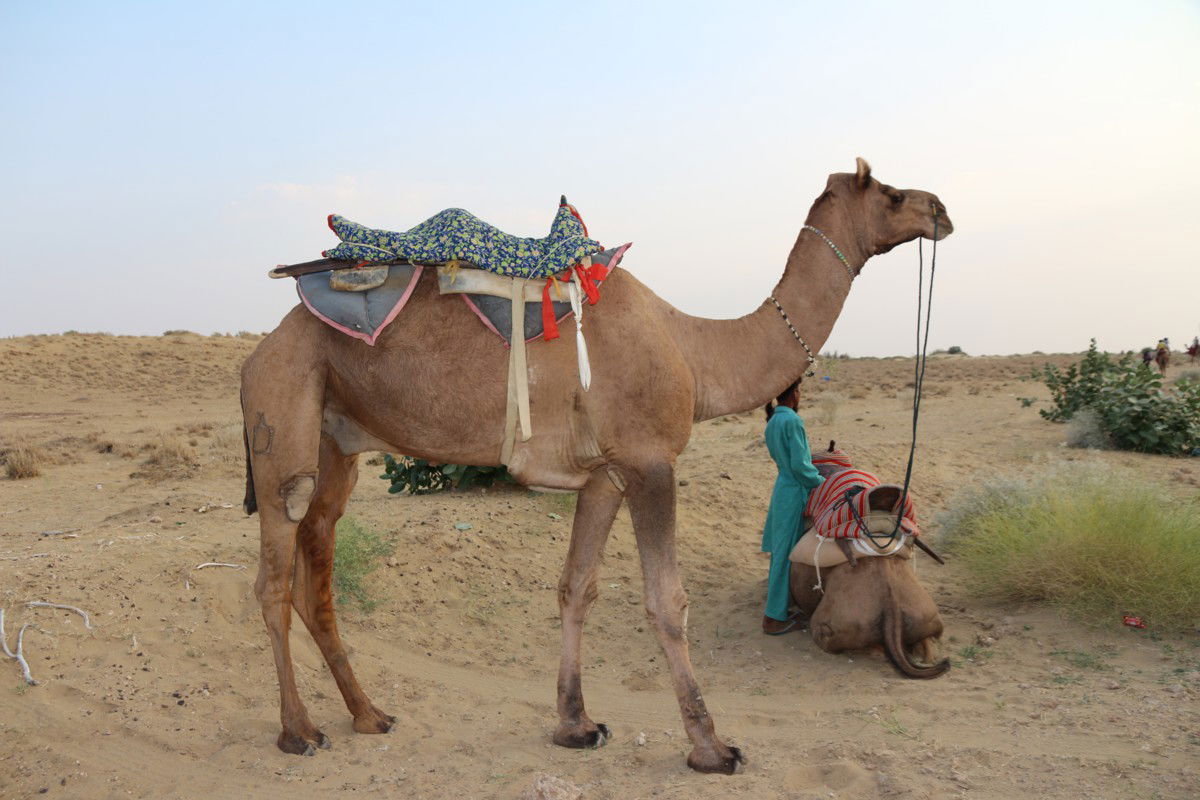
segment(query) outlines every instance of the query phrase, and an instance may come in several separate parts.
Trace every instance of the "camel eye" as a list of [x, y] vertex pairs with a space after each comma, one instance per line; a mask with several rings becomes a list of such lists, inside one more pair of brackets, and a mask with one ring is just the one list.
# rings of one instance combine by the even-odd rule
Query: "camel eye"
[[893, 192], [888, 195], [893, 205], [896, 206], [900, 205], [904, 200], [904, 194], [901, 192]]

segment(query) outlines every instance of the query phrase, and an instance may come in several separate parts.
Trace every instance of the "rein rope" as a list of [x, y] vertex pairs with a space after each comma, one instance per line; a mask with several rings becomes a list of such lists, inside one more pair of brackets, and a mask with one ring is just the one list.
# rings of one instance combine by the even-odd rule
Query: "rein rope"
[[[900, 512], [896, 516], [895, 525], [889, 534], [873, 533], [859, 514], [852, 500], [863, 488], [857, 487], [847, 490], [839, 503], [847, 505], [861, 533], [881, 550], [891, 546], [900, 532], [911, 483], [924, 378], [928, 356], [928, 343], [931, 319], [933, 285], [936, 269], [936, 254], [938, 226], [938, 215], [935, 207], [928, 299], [925, 299], [923, 246], [922, 237], [918, 237], [918, 252], [919, 258], [917, 306], [916, 353], [914, 364], [914, 386], [911, 442], [902, 492], [898, 505]], [[839, 250], [821, 232], [810, 226], [804, 226], [820, 235], [850, 270]], [[914, 543], [940, 563], [945, 564], [943, 559], [915, 538]], [[923, 339], [921, 311], [924, 304], [925, 314]], [[819, 566], [817, 572], [818, 585], [814, 589], [821, 589]]]
[[[918, 237], [919, 270], [918, 275], [918, 296], [916, 338], [916, 354], [914, 362], [914, 386], [911, 445], [906, 468], [904, 485], [898, 505], [902, 512], [905, 507], [909, 492], [915, 455], [915, 450], [923, 384], [928, 355], [928, 343], [931, 317], [933, 285], [936, 267], [936, 255], [938, 224], [937, 211], [935, 207], [934, 214], [934, 225], [929, 284], [928, 300], [924, 301], [925, 306], [924, 339], [922, 339], [922, 326], [921, 313], [924, 294], [923, 290], [924, 274], [922, 238]], [[896, 515], [896, 522], [891, 534], [887, 538], [887, 544], [891, 544], [900, 531], [903, 513]], [[858, 523], [863, 531], [877, 544], [876, 538], [867, 532], [865, 524], [858, 518]]]

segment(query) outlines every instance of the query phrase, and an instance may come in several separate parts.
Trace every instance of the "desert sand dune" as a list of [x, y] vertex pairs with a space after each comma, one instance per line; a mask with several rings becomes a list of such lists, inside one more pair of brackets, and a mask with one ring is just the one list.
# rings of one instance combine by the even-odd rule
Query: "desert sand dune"
[[[878, 653], [827, 656], [803, 633], [768, 639], [759, 630], [767, 564], [757, 545], [775, 470], [762, 443], [762, 413], [732, 416], [699, 425], [679, 464], [679, 549], [691, 603], [689, 636], [695, 667], [722, 737], [745, 750], [751, 762], [739, 777], [697, 775], [683, 765], [689, 748], [659, 649], [641, 608], [641, 580], [627, 511], [617, 517], [587, 631], [584, 679], [590, 712], [613, 729], [616, 739], [600, 751], [569, 751], [552, 746], [559, 627], [555, 590], [570, 528], [571, 498], [507, 488], [417, 497], [388, 495], [378, 466], [365, 464], [347, 514], [362, 525], [395, 535], [395, 551], [367, 582], [379, 603], [373, 612], [340, 611], [341, 627], [360, 680], [399, 724], [389, 736], [357, 735], [317, 648], [297, 621], [291, 637], [300, 691], [334, 748], [309, 759], [279, 753], [276, 670], [252, 585], [257, 567], [258, 521], [242, 513], [243, 471], [237, 371], [257, 337], [198, 336], [128, 337], [82, 334], [0, 339], [0, 448], [29, 447], [37, 454], [41, 476], [0, 482], [0, 592], [10, 644], [26, 621], [25, 652], [40, 686], [24, 687], [16, 662], [0, 659], [0, 797], [173, 798], [226, 797], [516, 797], [542, 771], [582, 786], [586, 798], [828, 798], [1194, 797], [1200, 794], [1200, 653], [1195, 642], [1121, 628], [1116, 618], [1087, 627], [1043, 608], [998, 606], [975, 598], [964, 570], [923, 559], [918, 568], [944, 615], [953, 670], [930, 684], [903, 679]], [[1097, 460], [1113, 468], [1169, 476], [1178, 492], [1196, 493], [1200, 470], [1192, 461], [1064, 448], [1062, 428], [1046, 423], [1017, 397], [1046, 398], [1043, 385], [1023, 379], [1034, 366], [1075, 356], [931, 358], [913, 486], [919, 517], [936, 547], [936, 515], [963, 485], [1061, 460]], [[833, 439], [886, 480], [902, 478], [909, 438], [912, 362], [901, 358], [826, 360], [800, 408], [815, 444]], [[94, 629], [70, 611], [25, 608], [35, 599], [75, 605], [91, 613]], [[198, 569], [205, 561], [243, 565]]]

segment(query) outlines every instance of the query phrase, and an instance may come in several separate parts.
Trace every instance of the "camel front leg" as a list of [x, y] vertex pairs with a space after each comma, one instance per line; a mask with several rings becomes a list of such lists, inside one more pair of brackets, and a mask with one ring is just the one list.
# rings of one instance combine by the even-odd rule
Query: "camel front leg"
[[585, 711], [581, 685], [581, 644], [584, 621], [598, 595], [597, 578], [601, 556], [614, 519], [623, 497], [603, 470], [595, 471], [578, 496], [569, 549], [558, 589], [558, 595], [562, 625], [562, 650], [557, 686], [557, 705], [560, 721], [553, 737], [555, 744], [575, 748], [603, 746], [612, 735], [605, 724], [592, 722]]
[[687, 599], [680, 577], [675, 546], [675, 483], [673, 465], [661, 463], [642, 470], [631, 483], [627, 493], [643, 572], [646, 609], [667, 659], [686, 731], [694, 746], [687, 760], [688, 766], [700, 772], [734, 774], [745, 761], [740, 749], [726, 745], [716, 736], [714, 724], [701, 695], [690, 660], [686, 635]]

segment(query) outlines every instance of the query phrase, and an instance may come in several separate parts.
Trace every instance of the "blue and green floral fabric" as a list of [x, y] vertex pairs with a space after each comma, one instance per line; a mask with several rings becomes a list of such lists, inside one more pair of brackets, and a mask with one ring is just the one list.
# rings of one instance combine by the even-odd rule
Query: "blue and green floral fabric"
[[584, 257], [602, 250], [601, 244], [587, 237], [586, 229], [574, 208], [563, 197], [547, 238], [542, 239], [510, 235], [484, 222], [463, 209], [446, 209], [405, 232], [394, 232], [368, 228], [336, 215], [329, 216], [329, 225], [342, 241], [339, 245], [323, 253], [324, 257], [364, 262], [384, 262], [401, 259], [425, 263], [465, 261], [478, 268], [503, 275], [530, 278], [544, 278], [567, 270]]

